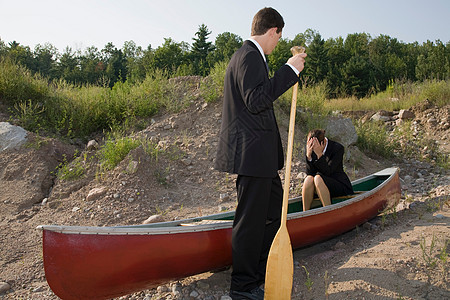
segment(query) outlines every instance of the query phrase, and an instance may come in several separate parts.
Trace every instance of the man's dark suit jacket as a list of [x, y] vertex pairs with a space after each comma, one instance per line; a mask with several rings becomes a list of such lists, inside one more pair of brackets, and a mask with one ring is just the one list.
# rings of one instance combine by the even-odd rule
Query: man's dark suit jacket
[[273, 102], [299, 80], [291, 67], [285, 65], [278, 70], [270, 80], [268, 76], [268, 69], [261, 54], [255, 44], [251, 41], [245, 41], [242, 47], [238, 49], [231, 59], [226, 72], [224, 86], [224, 96], [222, 120], [218, 149], [215, 164], [215, 168], [221, 171], [247, 176], [266, 177], [275, 177], [278, 170], [282, 168], [284, 163], [283, 149], [279, 132], [273, 109]]
[[345, 186], [352, 192], [352, 186], [350, 181], [343, 169], [343, 164], [344, 146], [337, 142], [328, 139], [328, 143], [327, 148], [324, 155], [322, 155], [319, 160], [313, 151], [312, 157], [312, 161], [308, 161], [308, 159], [306, 159], [307, 164], [306, 169], [306, 173], [313, 176], [319, 173], [326, 176], [330, 177], [341, 183]]

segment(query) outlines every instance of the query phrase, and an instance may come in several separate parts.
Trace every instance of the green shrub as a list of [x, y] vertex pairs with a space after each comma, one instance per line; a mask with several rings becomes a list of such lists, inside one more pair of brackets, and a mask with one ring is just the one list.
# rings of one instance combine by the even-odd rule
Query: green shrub
[[327, 99], [328, 92], [327, 89], [327, 85], [325, 81], [318, 84], [312, 86], [300, 88], [298, 95], [297, 106], [301, 106], [312, 112], [314, 114], [326, 114], [327, 112], [324, 105]]
[[86, 172], [86, 168], [87, 156], [85, 153], [83, 156], [75, 157], [75, 159], [71, 162], [70, 163], [66, 161], [59, 166], [57, 177], [63, 180], [69, 181], [78, 179], [82, 177]]
[[227, 61], [223, 61], [215, 64], [215, 65], [211, 70], [210, 74], [203, 80], [200, 86], [201, 95], [205, 100], [206, 102], [211, 103], [216, 101], [223, 96], [224, 80], [227, 67], [228, 63]]
[[365, 122], [367, 123], [356, 122], [355, 126], [358, 137], [357, 142], [357, 146], [361, 149], [380, 155], [384, 157], [389, 158], [394, 154], [394, 147], [389, 138], [389, 134], [382, 123], [376, 122]]
[[441, 80], [442, 81], [435, 80], [431, 80], [423, 83], [420, 89], [419, 97], [419, 101], [426, 99], [428, 99], [432, 102], [439, 107], [449, 104], [450, 100], [450, 80], [445, 80], [447, 81]]
[[85, 137], [97, 131], [119, 127], [139, 117], [143, 118], [151, 116], [158, 112], [161, 107], [171, 111], [176, 111], [185, 106], [187, 102], [186, 97], [177, 95], [174, 83], [169, 80], [164, 72], [157, 70], [145, 78], [142, 82], [134, 84], [119, 81], [111, 88], [90, 85], [78, 86], [62, 81], [56, 81], [49, 85], [47, 81], [37, 76], [32, 76], [28, 70], [8, 59], [0, 59], [0, 98], [12, 111], [14, 115], [26, 129], [34, 132], [44, 129], [68, 137]]
[[140, 83], [132, 86], [128, 95], [131, 107], [133, 107], [134, 115], [144, 117], [150, 116], [156, 113], [159, 109], [163, 108], [170, 112], [178, 112], [189, 104], [191, 99], [191, 95], [189, 90], [187, 91], [189, 84], [188, 82], [180, 82], [175, 78], [169, 79], [167, 72], [160, 70], [154, 70], [151, 75], [149, 75]]
[[426, 99], [429, 100], [439, 107], [441, 107], [449, 103], [450, 93], [450, 80], [430, 80], [423, 82], [410, 82], [394, 81], [389, 85], [387, 90], [370, 96], [370, 97], [359, 99], [355, 97], [333, 99], [326, 101], [325, 105], [326, 111], [334, 110], [347, 111], [365, 110], [365, 111], [382, 109], [391, 111], [410, 108], [416, 104]]
[[15, 102], [13, 112], [16, 117], [19, 120], [19, 124], [24, 128], [30, 131], [38, 132], [43, 126], [42, 121], [42, 115], [46, 109], [42, 105], [38, 103], [34, 103], [30, 100], [26, 101], [20, 102]]
[[141, 145], [141, 141], [130, 137], [124, 137], [116, 138], [110, 137], [101, 149], [99, 153], [99, 158], [101, 167], [107, 170], [111, 170], [115, 168], [128, 154], [131, 150], [135, 149]]
[[[329, 114], [325, 107], [326, 96], [327, 92], [326, 83], [322, 83], [320, 84], [308, 87], [303, 87], [298, 89], [297, 100], [296, 124], [300, 124], [307, 133], [310, 129], [320, 128], [326, 128], [326, 118], [324, 115]], [[275, 107], [280, 109], [286, 115], [289, 117], [292, 103], [292, 98], [293, 88], [291, 88], [283, 94], [279, 98], [275, 103]]]
[[[324, 106], [327, 99], [327, 90], [326, 83], [324, 82], [322, 83], [308, 87], [299, 87], [297, 94], [297, 104], [296, 106], [298, 110], [303, 110], [315, 114], [320, 115], [329, 113]], [[284, 94], [279, 97], [277, 105], [280, 106], [283, 111], [288, 114], [291, 108], [293, 88], [289, 88]]]
[[0, 57], [0, 99], [6, 104], [12, 106], [17, 103], [29, 100], [35, 103], [45, 100], [50, 94], [50, 92], [47, 81], [37, 75], [32, 75], [30, 71], [6, 57]]

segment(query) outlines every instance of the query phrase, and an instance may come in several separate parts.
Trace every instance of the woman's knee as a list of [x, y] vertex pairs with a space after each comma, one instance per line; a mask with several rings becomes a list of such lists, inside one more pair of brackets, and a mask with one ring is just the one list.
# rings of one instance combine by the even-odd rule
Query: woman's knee
[[307, 192], [311, 190], [314, 190], [314, 180], [313, 176], [309, 175], [304, 179], [302, 186], [302, 190], [303, 192]]
[[306, 187], [313, 186], [314, 184], [314, 177], [310, 175], [309, 175], [304, 179], [303, 186]]
[[314, 186], [316, 190], [321, 191], [328, 191], [328, 188], [323, 179], [320, 175], [316, 175], [314, 178]]
[[313, 179], [315, 186], [320, 185], [318, 184], [323, 184], [324, 182], [321, 176], [319, 175], [315, 175]]
[[325, 182], [321, 176], [319, 175], [315, 175], [314, 178], [314, 185], [316, 189], [327, 189], [328, 191], [328, 188], [325, 183]]

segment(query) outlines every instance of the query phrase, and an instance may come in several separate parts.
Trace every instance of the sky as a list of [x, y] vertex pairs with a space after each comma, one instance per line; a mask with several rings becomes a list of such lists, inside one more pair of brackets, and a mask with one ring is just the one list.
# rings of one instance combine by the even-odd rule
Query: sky
[[324, 39], [341, 37], [345, 38], [349, 34], [366, 32], [374, 39], [382, 33], [405, 43], [433, 41], [440, 40], [445, 43], [450, 42], [450, 0], [322, 0], [296, 1], [278, 0], [274, 1], [250, 0], [225, 0], [221, 1], [209, 0], [105, 0], [0, 0], [0, 39], [6, 43], [15, 41], [32, 49], [38, 44], [50, 43], [62, 53], [67, 46], [78, 51], [94, 46], [101, 50], [108, 42], [112, 42], [117, 48], [122, 48], [125, 41], [132, 41], [146, 49], [150, 44], [153, 49], [164, 44], [164, 38], [171, 38], [176, 42], [186, 42], [191, 44], [200, 25], [205, 24], [210, 32], [209, 41], [213, 42], [219, 33], [231, 32], [246, 40], [250, 35], [251, 22], [255, 12], [264, 7], [272, 7], [279, 11], [285, 22], [283, 37], [292, 40], [298, 33], [302, 33], [309, 28], [318, 31]]

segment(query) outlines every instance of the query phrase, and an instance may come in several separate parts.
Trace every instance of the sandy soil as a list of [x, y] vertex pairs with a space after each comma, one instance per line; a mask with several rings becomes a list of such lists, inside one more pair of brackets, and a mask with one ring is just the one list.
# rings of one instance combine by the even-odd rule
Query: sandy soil
[[[207, 105], [198, 98], [185, 110], [176, 114], [162, 114], [148, 121], [149, 126], [137, 134], [156, 144], [161, 151], [157, 158], [150, 158], [141, 147], [134, 150], [112, 171], [103, 171], [98, 168], [96, 151], [31, 134], [27, 145], [17, 150], [0, 153], [0, 280], [7, 291], [0, 293], [0, 299], [57, 299], [46, 282], [42, 259], [41, 232], [35, 227], [44, 224], [108, 226], [143, 223], [150, 216], [160, 214], [165, 221], [235, 209], [234, 177], [213, 170], [212, 165], [216, 149], [220, 118], [221, 102]], [[352, 158], [344, 164], [352, 180], [391, 166], [399, 167], [402, 180], [402, 199], [396, 208], [347, 233], [330, 240], [294, 252], [294, 282], [292, 299], [450, 299], [449, 270], [450, 211], [449, 207], [450, 177], [447, 171], [428, 163], [394, 158], [390, 160], [370, 157], [352, 146]], [[230, 269], [219, 272], [200, 274], [121, 298], [126, 299], [227, 299], [230, 277]], [[295, 140], [300, 142], [292, 165], [291, 196], [298, 195], [301, 187], [301, 173], [305, 168], [301, 153], [305, 133], [297, 128]], [[63, 180], [55, 178], [55, 167], [73, 158], [75, 152], [83, 151], [83, 158], [73, 163], [73, 168], [82, 167], [84, 174], [77, 180]], [[448, 148], [448, 127], [438, 132], [435, 126], [428, 127], [425, 113], [416, 112], [416, 117], [429, 135], [443, 137], [438, 142]], [[94, 188], [104, 188], [106, 192], [93, 200], [87, 200], [87, 194]], [[287, 138], [287, 119], [281, 115], [279, 123], [284, 143]], [[448, 106], [433, 113], [448, 119]], [[7, 121], [7, 115], [3, 110], [0, 121]], [[221, 199], [221, 193], [230, 196]], [[101, 135], [96, 138], [101, 143]]]

